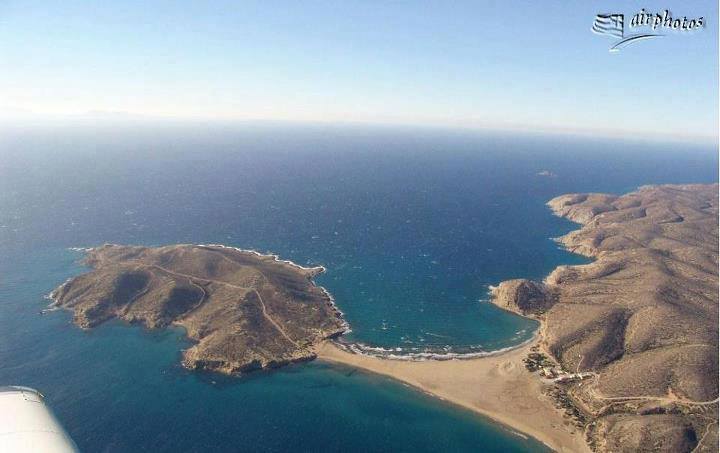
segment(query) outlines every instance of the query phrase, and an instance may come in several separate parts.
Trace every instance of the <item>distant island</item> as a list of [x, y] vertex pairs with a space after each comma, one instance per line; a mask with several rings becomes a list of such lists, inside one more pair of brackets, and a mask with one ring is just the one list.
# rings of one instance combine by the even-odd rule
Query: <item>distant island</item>
[[54, 305], [74, 311], [74, 323], [83, 328], [90, 328], [114, 318], [155, 328], [176, 325], [185, 328], [188, 337], [197, 343], [184, 352], [183, 365], [191, 369], [203, 369], [227, 373], [240, 373], [257, 369], [274, 367], [315, 358], [314, 345], [323, 340], [342, 334], [347, 326], [328, 293], [311, 280], [325, 269], [321, 267], [305, 268], [273, 256], [216, 245], [178, 245], [155, 247], [106, 245], [88, 250], [84, 262], [93, 270], [69, 280], [51, 293]]

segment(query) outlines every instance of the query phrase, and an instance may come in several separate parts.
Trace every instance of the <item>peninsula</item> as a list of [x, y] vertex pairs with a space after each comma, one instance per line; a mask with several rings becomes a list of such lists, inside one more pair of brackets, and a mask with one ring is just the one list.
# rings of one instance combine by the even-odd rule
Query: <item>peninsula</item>
[[596, 259], [588, 265], [558, 267], [543, 282], [509, 280], [494, 288], [492, 301], [500, 307], [541, 321], [541, 328], [534, 342], [509, 352], [485, 358], [443, 361], [395, 361], [354, 354], [330, 341], [319, 346], [318, 358], [394, 377], [435, 396], [489, 416], [538, 439], [558, 451], [717, 451], [718, 427], [718, 185], [647, 186], [627, 195], [577, 194], [559, 196], [548, 203], [553, 212], [583, 226], [558, 240], [569, 250]]
[[171, 325], [182, 326], [195, 344], [183, 353], [183, 365], [191, 369], [204, 369], [226, 373], [240, 373], [256, 369], [274, 367], [315, 358], [313, 346], [322, 340], [342, 334], [347, 326], [328, 293], [311, 280], [325, 269], [321, 267], [305, 268], [273, 256], [216, 245], [176, 245], [161, 247], [148, 247], [105, 245], [88, 251], [84, 261], [93, 270], [69, 280], [51, 293], [54, 305], [74, 311], [74, 321], [79, 327], [90, 328], [114, 318], [155, 328]]
[[580, 228], [557, 240], [569, 250], [595, 259], [587, 265], [557, 267], [544, 281], [510, 280], [492, 288], [492, 302], [504, 309], [540, 320], [541, 327], [534, 340], [513, 350], [481, 358], [435, 361], [393, 360], [360, 354], [334, 340], [348, 328], [328, 293], [311, 281], [323, 268], [305, 268], [269, 255], [214, 245], [179, 245], [153, 248], [107, 245], [89, 250], [85, 262], [93, 270], [67, 281], [50, 295], [57, 306], [73, 310], [75, 323], [87, 329], [114, 317], [154, 328], [172, 324], [184, 327], [195, 345], [184, 352], [183, 364], [189, 368], [235, 373], [317, 358], [393, 377], [436, 397], [493, 418], [560, 451], [715, 451], [718, 437], [718, 184], [647, 186], [627, 195], [577, 194], [559, 196], [547, 203], [555, 214], [581, 224]]

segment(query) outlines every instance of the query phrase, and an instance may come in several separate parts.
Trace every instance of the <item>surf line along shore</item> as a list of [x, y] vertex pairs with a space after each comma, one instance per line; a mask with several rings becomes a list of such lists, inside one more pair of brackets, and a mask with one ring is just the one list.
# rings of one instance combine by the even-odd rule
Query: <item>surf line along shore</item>
[[[343, 346], [335, 340], [328, 340], [315, 345], [315, 352], [318, 360], [357, 368], [369, 372], [389, 377], [413, 387], [429, 395], [487, 417], [503, 424], [512, 431], [531, 436], [557, 452], [590, 452], [583, 430], [564, 417], [543, 390], [553, 384], [528, 371], [523, 361], [531, 352], [541, 349], [541, 341], [547, 324], [542, 317], [531, 317], [541, 323], [533, 338], [515, 348], [481, 357], [457, 358], [446, 360], [397, 360], [388, 357], [365, 354]], [[501, 309], [523, 316], [520, 310], [497, 303], [497, 287], [491, 287], [491, 301]]]
[[316, 353], [319, 360], [358, 368], [373, 373], [390, 377], [407, 384], [425, 393], [495, 420], [516, 431], [531, 436], [558, 452], [589, 452], [582, 429], [577, 428], [566, 420], [548, 397], [543, 394], [544, 384], [537, 374], [528, 372], [522, 361], [539, 342], [537, 334], [533, 340], [518, 348], [498, 354], [485, 357], [457, 360], [400, 361], [349, 352], [336, 345], [333, 341], [326, 341], [316, 346]]
[[[479, 357], [462, 357], [446, 359], [398, 360], [391, 357], [372, 355], [356, 351], [341, 344], [334, 339], [323, 341], [314, 347], [318, 360], [353, 367], [368, 372], [389, 377], [415, 388], [423, 393], [487, 417], [504, 425], [513, 432], [532, 437], [558, 452], [590, 452], [583, 430], [567, 419], [544, 392], [545, 388], [553, 386], [552, 382], [543, 379], [536, 373], [528, 372], [523, 361], [532, 351], [546, 352], [540, 343], [547, 324], [542, 317], [528, 316], [541, 323], [533, 338], [516, 347]], [[525, 316], [521, 311], [496, 303], [499, 308], [521, 316]], [[497, 302], [497, 287], [490, 287], [491, 302]]]
[[[547, 202], [554, 213], [581, 225], [558, 240], [566, 249], [593, 259], [588, 265], [559, 266], [541, 282], [519, 279], [502, 282], [493, 292], [492, 301], [501, 308], [521, 314], [537, 315], [542, 327], [532, 343], [506, 353], [477, 359], [415, 362], [386, 360], [347, 352], [328, 342], [318, 344], [318, 358], [345, 364], [395, 378], [425, 392], [490, 417], [539, 440], [558, 451], [589, 451], [586, 441], [600, 451], [657, 449], [667, 451], [715, 451], [717, 442], [717, 335], [718, 297], [717, 249], [718, 184], [645, 186], [625, 195], [597, 194], [566, 194]], [[536, 348], [561, 366], [559, 379], [572, 379], [573, 385], [566, 386], [560, 402], [570, 416], [582, 413], [575, 423], [563, 416], [543, 390], [552, 384], [525, 369], [523, 359]], [[557, 375], [557, 369], [551, 366], [550, 375]]]
[[[471, 411], [498, 422], [517, 434], [531, 436], [557, 452], [590, 452], [583, 430], [566, 418], [545, 393], [544, 389], [555, 385], [550, 381], [544, 380], [536, 373], [529, 372], [523, 361], [533, 351], [547, 353], [541, 343], [546, 325], [543, 317], [527, 316], [541, 323], [532, 339], [512, 348], [477, 357], [460, 357], [445, 359], [400, 360], [392, 357], [368, 354], [347, 347], [334, 339], [323, 341], [314, 347], [318, 360], [353, 367], [368, 372], [389, 377], [406, 384], [428, 395]], [[497, 287], [490, 287], [490, 301], [500, 308], [520, 316], [526, 316], [519, 310], [498, 303]]]

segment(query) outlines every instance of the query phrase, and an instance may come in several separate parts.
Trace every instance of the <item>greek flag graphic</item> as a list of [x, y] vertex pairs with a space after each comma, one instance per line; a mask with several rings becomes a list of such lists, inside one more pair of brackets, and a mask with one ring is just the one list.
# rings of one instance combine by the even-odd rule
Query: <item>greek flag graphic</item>
[[592, 31], [597, 34], [601, 34], [621, 38], [624, 36], [624, 14], [598, 14], [596, 17], [592, 27]]

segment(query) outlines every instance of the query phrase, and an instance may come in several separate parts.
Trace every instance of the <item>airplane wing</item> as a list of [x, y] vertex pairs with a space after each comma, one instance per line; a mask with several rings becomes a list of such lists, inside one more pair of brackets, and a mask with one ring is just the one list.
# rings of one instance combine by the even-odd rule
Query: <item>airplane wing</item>
[[0, 387], [0, 451], [10, 453], [29, 453], [33, 452], [56, 453], [79, 453], [78, 448], [62, 427], [45, 402], [42, 394], [36, 390], [26, 387], [12, 386]]

